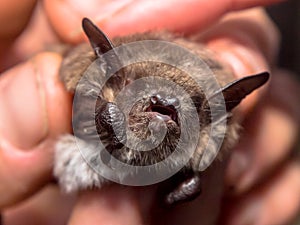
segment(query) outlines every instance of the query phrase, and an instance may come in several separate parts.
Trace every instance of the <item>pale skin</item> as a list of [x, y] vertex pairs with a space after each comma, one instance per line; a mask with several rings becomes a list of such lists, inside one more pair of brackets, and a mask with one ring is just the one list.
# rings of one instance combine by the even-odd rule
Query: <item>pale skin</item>
[[[70, 132], [71, 108], [72, 100], [59, 80], [58, 73], [61, 58], [59, 54], [43, 52], [29, 58], [32, 54], [45, 50], [49, 43], [57, 43], [60, 37], [66, 43], [76, 43], [83, 39], [83, 34], [80, 30], [80, 22], [83, 16], [91, 17], [106, 33], [112, 36], [157, 28], [161, 28], [189, 33], [207, 31], [203, 39], [209, 47], [217, 51], [221, 59], [232, 67], [237, 77], [252, 74], [268, 68], [273, 63], [278, 45], [278, 34], [264, 13], [259, 9], [228, 16], [216, 27], [212, 26], [225, 13], [263, 4], [270, 4], [278, 1], [243, 0], [197, 1], [186, 4], [182, 1], [163, 1], [159, 8], [164, 13], [157, 13], [157, 5], [149, 1], [131, 2], [124, 6], [98, 1], [90, 1], [84, 8], [79, 1], [46, 1], [33, 11], [36, 1], [26, 0], [20, 6], [20, 1], [2, 1], [0, 9], [0, 66], [2, 73], [0, 80], [0, 174], [0, 209], [4, 212], [6, 224], [33, 224], [33, 220], [39, 220], [41, 225], [46, 221], [55, 224], [71, 215], [68, 224], [136, 224], [147, 223], [151, 217], [153, 190], [149, 188], [138, 188], [115, 186], [98, 191], [82, 193], [77, 199], [60, 197], [54, 188], [48, 190], [42, 195], [30, 200], [31, 196], [48, 184], [52, 179], [51, 173], [53, 156], [53, 144], [56, 137], [65, 132]], [[298, 102], [299, 86], [286, 71], [274, 69], [272, 81], [268, 86], [244, 101], [240, 110], [247, 134], [236, 148], [228, 168], [225, 182], [228, 187], [234, 186], [226, 195], [235, 195], [234, 199], [224, 202], [223, 223], [234, 224], [255, 224], [266, 225], [286, 223], [293, 218], [300, 207], [300, 164], [289, 157], [290, 151], [297, 138], [300, 111]], [[180, 218], [188, 223], [190, 211], [180, 210]], [[135, 13], [144, 3], [148, 9], [142, 15]], [[47, 207], [40, 207], [46, 198]], [[26, 198], [27, 202], [17, 205]], [[107, 19], [94, 15], [104, 15]], [[193, 13], [197, 9], [202, 13]], [[200, 220], [193, 223], [201, 224]], [[29, 18], [34, 11], [34, 17]], [[155, 218], [150, 222], [156, 223]]]

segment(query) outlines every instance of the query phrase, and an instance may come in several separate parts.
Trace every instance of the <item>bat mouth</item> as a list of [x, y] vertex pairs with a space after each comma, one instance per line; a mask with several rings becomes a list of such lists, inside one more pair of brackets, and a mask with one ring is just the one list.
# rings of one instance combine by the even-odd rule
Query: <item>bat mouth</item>
[[148, 107], [147, 112], [155, 112], [159, 118], [160, 118], [167, 122], [172, 120], [173, 121], [178, 125], [178, 115], [176, 109], [172, 106], [154, 105], [150, 105], [152, 106]]

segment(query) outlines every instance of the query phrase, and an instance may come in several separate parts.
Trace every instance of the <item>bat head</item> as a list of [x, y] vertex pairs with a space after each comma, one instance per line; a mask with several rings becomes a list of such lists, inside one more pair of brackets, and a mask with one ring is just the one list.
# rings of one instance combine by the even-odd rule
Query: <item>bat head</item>
[[[127, 132], [127, 140], [136, 140], [135, 138], [148, 141], [155, 143], [161, 141], [157, 146], [156, 152], [173, 151], [182, 132], [182, 126], [189, 118], [185, 117], [184, 112], [190, 112], [189, 106], [183, 102], [181, 96], [163, 87], [145, 91], [145, 96], [134, 103], [129, 113], [127, 124], [129, 132]], [[137, 74], [141, 71], [144, 71], [140, 77], [152, 76], [165, 78], [174, 82], [181, 86], [189, 93], [198, 114], [201, 125], [205, 127], [210, 125], [211, 120], [206, 118], [210, 116], [208, 102], [213, 99], [222, 94], [225, 105], [225, 114], [229, 113], [249, 94], [267, 82], [269, 78], [269, 74], [265, 72], [255, 75], [242, 78], [228, 84], [209, 96], [204, 95], [203, 91], [194, 91], [198, 83], [190, 82], [190, 78], [182, 78], [186, 75], [181, 72], [174, 72], [168, 78], [157, 69], [159, 64], [149, 63], [145, 66], [144, 64], [131, 66], [130, 70]], [[96, 56], [100, 57], [109, 51], [114, 51], [114, 46], [107, 36], [86, 17], [83, 21], [83, 28], [88, 38]], [[123, 73], [118, 73], [112, 76], [106, 85], [115, 90], [116, 85], [118, 90], [124, 87], [129, 75], [124, 68]], [[111, 54], [112, 57], [105, 59], [109, 69], [119, 63], [117, 54]], [[139, 78], [137, 75], [134, 79]], [[160, 139], [163, 135], [163, 140]], [[133, 153], [133, 158], [136, 157]], [[200, 74], [198, 76], [205, 76]]]

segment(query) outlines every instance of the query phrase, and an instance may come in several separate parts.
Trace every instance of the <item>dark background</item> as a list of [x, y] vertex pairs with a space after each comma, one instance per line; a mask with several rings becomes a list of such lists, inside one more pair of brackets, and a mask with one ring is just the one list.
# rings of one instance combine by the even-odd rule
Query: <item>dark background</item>
[[300, 0], [291, 0], [269, 7], [267, 7], [267, 11], [272, 19], [277, 25], [282, 35], [280, 52], [278, 60], [278, 64], [279, 66], [290, 70], [294, 72], [297, 76], [300, 81], [300, 19]]

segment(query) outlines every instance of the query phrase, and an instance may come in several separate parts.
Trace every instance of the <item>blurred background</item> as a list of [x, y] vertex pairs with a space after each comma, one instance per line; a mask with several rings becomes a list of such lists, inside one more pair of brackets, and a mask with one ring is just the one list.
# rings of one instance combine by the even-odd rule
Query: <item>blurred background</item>
[[272, 19], [277, 25], [282, 35], [281, 44], [281, 48], [279, 56], [278, 63], [280, 66], [291, 70], [297, 74], [298, 79], [300, 79], [300, 19], [300, 0], [289, 0], [289, 1], [273, 6], [267, 7], [267, 11]]
[[[280, 53], [279, 51], [278, 64], [279, 66], [285, 68], [294, 72], [296, 77], [300, 80], [300, 0], [290, 0], [288, 1], [277, 5], [271, 6], [266, 8], [268, 13], [273, 20], [277, 25], [282, 35]], [[300, 211], [299, 215], [293, 225], [300, 225]], [[297, 150], [300, 151], [300, 140], [298, 140], [298, 145]], [[300, 95], [299, 97], [299, 104], [300, 102]]]

